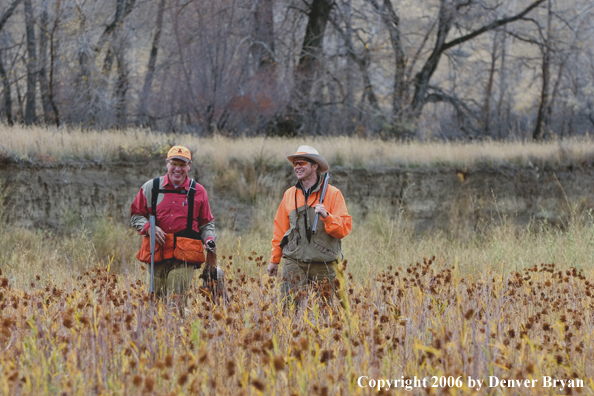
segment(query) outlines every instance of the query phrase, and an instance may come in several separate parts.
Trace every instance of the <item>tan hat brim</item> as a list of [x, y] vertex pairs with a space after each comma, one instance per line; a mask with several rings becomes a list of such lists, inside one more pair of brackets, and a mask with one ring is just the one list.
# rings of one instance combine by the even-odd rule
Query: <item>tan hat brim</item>
[[329, 166], [326, 160], [321, 155], [317, 154], [307, 154], [303, 153], [305, 154], [298, 154], [292, 155], [285, 157], [292, 163], [297, 158], [304, 158], [309, 159], [315, 162], [319, 165], [319, 171], [323, 173], [327, 171], [329, 168]]

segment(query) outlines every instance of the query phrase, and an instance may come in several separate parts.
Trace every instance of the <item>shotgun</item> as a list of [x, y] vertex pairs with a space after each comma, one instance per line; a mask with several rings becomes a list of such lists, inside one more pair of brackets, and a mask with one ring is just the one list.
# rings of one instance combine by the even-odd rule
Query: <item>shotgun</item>
[[[328, 185], [330, 176], [329, 177], [329, 172], [326, 172], [324, 179], [322, 190], [320, 196], [319, 203], [322, 204], [324, 200]], [[316, 213], [314, 221], [312, 230], [312, 234], [315, 235], [318, 221], [319, 213]]]
[[150, 290], [150, 294], [154, 294], [154, 267], [155, 245], [155, 216], [151, 214], [150, 219], [150, 242], [151, 264], [151, 275]]

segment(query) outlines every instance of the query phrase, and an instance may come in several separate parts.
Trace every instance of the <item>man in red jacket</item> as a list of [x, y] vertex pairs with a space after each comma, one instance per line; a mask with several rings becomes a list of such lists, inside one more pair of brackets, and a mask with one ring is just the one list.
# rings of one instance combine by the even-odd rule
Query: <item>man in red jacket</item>
[[[297, 181], [296, 185], [286, 190], [275, 217], [271, 256], [267, 274], [273, 276], [277, 274], [281, 256], [284, 260], [281, 289], [283, 299], [315, 281], [320, 282], [328, 281], [334, 291], [334, 281], [338, 264], [343, 258], [341, 251], [341, 239], [350, 233], [352, 221], [340, 190], [329, 184], [323, 203], [319, 203], [324, 178], [322, 174], [328, 170], [328, 163], [312, 146], [300, 146], [295, 154], [286, 157], [293, 165]], [[315, 235], [312, 230], [317, 213], [319, 217]]]
[[[190, 151], [185, 146], [174, 146], [168, 152], [166, 162], [167, 174], [158, 178], [147, 181], [140, 190], [131, 206], [131, 225], [138, 230], [140, 234], [145, 236], [142, 249], [137, 257], [142, 261], [150, 263], [150, 245], [147, 240], [150, 236], [150, 228], [149, 215], [156, 214], [155, 238], [154, 292], [158, 298], [173, 294], [184, 296], [190, 287], [194, 269], [204, 261], [203, 244], [209, 249], [215, 250], [215, 228], [205, 188], [189, 178], [188, 173], [192, 164]], [[156, 213], [152, 210], [153, 190], [155, 190]]]

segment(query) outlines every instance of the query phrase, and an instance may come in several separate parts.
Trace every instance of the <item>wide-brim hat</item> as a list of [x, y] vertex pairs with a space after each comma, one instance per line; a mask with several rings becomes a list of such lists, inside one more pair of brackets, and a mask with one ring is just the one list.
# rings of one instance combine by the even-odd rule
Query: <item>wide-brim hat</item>
[[172, 147], [171, 148], [168, 152], [167, 157], [168, 161], [170, 159], [178, 159], [187, 162], [191, 162], [191, 154], [189, 149], [184, 146], [177, 145]]
[[305, 145], [303, 145], [298, 148], [296, 153], [292, 155], [287, 156], [287, 159], [292, 163], [297, 158], [304, 158], [309, 159], [315, 162], [319, 165], [319, 171], [323, 173], [327, 171], [329, 167], [328, 163], [325, 158], [321, 156], [315, 148]]

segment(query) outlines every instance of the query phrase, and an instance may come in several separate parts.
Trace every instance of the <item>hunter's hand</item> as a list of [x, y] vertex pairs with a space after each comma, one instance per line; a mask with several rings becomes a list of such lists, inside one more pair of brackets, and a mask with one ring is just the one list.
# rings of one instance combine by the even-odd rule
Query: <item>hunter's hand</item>
[[314, 206], [315, 212], [320, 214], [321, 217], [325, 219], [326, 218], [328, 217], [328, 213], [326, 210], [325, 206], [322, 204], [318, 204]]
[[267, 270], [269, 276], [276, 276], [278, 272], [279, 263], [269, 263]]
[[163, 245], [165, 242], [165, 237], [166, 233], [160, 228], [161, 227], [155, 226], [155, 240], [158, 244]]
[[205, 244], [206, 246], [206, 250], [211, 252], [215, 252], [216, 248], [216, 244], [214, 240], [210, 239], [211, 240], [207, 240]]

